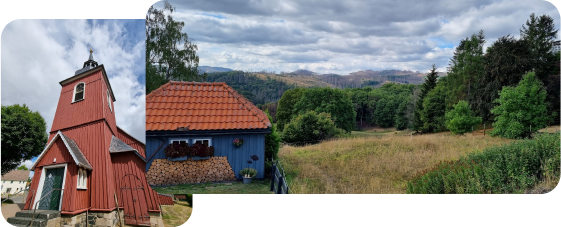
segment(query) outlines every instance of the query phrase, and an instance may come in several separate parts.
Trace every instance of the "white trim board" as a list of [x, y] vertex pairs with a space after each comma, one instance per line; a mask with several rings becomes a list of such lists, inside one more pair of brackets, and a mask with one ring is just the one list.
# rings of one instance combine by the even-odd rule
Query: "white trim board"
[[67, 172], [67, 163], [62, 163], [64, 164], [59, 164], [47, 166], [43, 166], [42, 173], [41, 171], [41, 176], [37, 190], [37, 192], [32, 205], [31, 208], [35, 208], [36, 209], [38, 204], [36, 204], [38, 201], [42, 196], [42, 191], [44, 183], [46, 171], [46, 169], [57, 168], [64, 167], [64, 173], [62, 185], [61, 197], [59, 203], [59, 207], [58, 211], [61, 211], [62, 201], [62, 199], [64, 195], [64, 191], [65, 183]]

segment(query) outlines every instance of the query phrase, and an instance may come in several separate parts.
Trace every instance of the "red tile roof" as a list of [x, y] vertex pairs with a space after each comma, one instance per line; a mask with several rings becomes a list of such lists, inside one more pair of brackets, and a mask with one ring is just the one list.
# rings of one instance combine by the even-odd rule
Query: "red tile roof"
[[218, 130], [241, 129], [265, 129], [272, 126], [266, 115], [252, 103], [223, 82], [208, 83], [200, 82], [184, 82], [170, 81], [146, 96], [146, 131], [152, 131], [175, 130]]

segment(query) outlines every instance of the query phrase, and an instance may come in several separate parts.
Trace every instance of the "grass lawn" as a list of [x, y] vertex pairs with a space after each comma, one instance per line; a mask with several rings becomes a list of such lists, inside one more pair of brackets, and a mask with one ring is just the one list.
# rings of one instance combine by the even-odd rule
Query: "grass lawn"
[[285, 145], [279, 150], [279, 156], [287, 174], [289, 185], [292, 193], [331, 193], [335, 194], [350, 193], [406, 193], [406, 182], [411, 179], [415, 174], [436, 164], [441, 161], [454, 160], [468, 153], [488, 147], [508, 143], [512, 140], [487, 136], [476, 136], [469, 134], [462, 136], [452, 135], [448, 132], [432, 134], [410, 136], [410, 132], [385, 131], [381, 130], [353, 132], [349, 135], [317, 144], [300, 147]]
[[161, 187], [153, 187], [154, 190], [160, 193], [167, 194], [269, 194], [273, 193], [269, 191], [270, 187], [270, 180], [264, 180], [260, 181], [258, 180], [254, 180], [249, 184], [245, 184], [245, 186], [242, 182], [224, 183], [215, 183], [193, 184], [185, 184], [173, 186]]
[[163, 221], [165, 226], [167, 227], [171, 227], [183, 225], [190, 217], [192, 212], [192, 207], [188, 202], [184, 201], [177, 201], [174, 206], [162, 206], [163, 214]]

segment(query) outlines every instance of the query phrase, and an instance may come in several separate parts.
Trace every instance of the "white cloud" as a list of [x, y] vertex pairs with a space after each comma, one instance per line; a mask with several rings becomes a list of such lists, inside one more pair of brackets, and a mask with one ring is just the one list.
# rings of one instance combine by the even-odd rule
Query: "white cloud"
[[507, 34], [518, 35], [521, 27], [526, 21], [531, 13], [538, 15], [547, 14], [554, 18], [557, 28], [559, 28], [559, 11], [550, 3], [538, 0], [532, 1], [523, 0], [442, 1], [420, 2], [398, 0], [376, 1], [353, 0], [344, 2], [331, 0], [319, 1], [249, 1], [192, 1], [188, 3], [172, 0], [171, 4], [177, 8], [173, 18], [185, 22], [184, 30], [199, 46], [200, 65], [224, 67], [241, 70], [293, 71], [299, 69], [306, 69], [322, 73], [332, 73], [345, 74], [358, 70], [405, 69], [425, 71], [435, 63], [439, 69], [445, 69], [456, 45], [463, 39], [483, 29], [486, 37], [488, 46], [499, 37]]

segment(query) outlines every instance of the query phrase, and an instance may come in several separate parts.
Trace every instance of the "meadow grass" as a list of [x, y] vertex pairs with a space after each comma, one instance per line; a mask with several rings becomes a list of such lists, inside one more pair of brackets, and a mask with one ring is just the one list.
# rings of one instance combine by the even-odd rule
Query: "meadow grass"
[[171, 227], [183, 225], [190, 218], [192, 211], [192, 207], [188, 202], [184, 201], [176, 201], [174, 205], [172, 206], [162, 206], [164, 227]]
[[470, 152], [488, 147], [508, 143], [512, 140], [495, 137], [466, 135], [462, 136], [452, 135], [448, 132], [423, 135], [416, 135], [411, 138], [409, 132], [353, 132], [349, 135], [317, 144], [299, 147], [284, 145], [279, 152], [279, 157], [286, 170], [291, 193], [327, 193], [331, 194], [352, 193], [370, 193], [374, 194], [389, 193], [406, 193], [407, 180], [411, 180], [416, 173], [433, 166], [441, 161], [456, 160]]
[[242, 182], [222, 183], [215, 183], [193, 184], [184, 184], [172, 186], [160, 187], [153, 187], [154, 190], [160, 193], [167, 194], [270, 194], [270, 181], [266, 180], [254, 180], [249, 184], [243, 184]]

